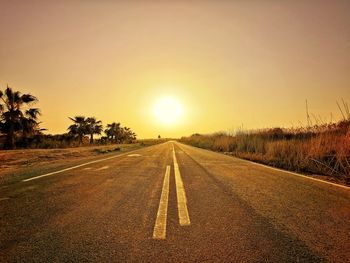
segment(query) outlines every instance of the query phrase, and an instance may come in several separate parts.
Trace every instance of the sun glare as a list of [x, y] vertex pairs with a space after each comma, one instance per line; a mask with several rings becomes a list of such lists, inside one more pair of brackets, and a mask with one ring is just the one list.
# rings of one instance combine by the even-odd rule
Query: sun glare
[[154, 114], [158, 120], [159, 121], [163, 124], [167, 125], [171, 125], [176, 123], [179, 121], [183, 114], [183, 108], [182, 106], [175, 98], [171, 97], [164, 97], [156, 101], [156, 102], [154, 106]]

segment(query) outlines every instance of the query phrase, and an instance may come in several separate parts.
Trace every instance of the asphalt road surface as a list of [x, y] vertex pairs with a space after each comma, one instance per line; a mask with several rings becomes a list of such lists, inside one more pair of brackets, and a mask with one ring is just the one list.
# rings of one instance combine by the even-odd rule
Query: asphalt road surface
[[173, 142], [168, 142], [120, 155], [116, 157], [37, 177], [24, 175], [20, 181], [0, 186], [0, 262], [6, 262], [350, 262], [350, 189], [273, 169], [235, 158]]

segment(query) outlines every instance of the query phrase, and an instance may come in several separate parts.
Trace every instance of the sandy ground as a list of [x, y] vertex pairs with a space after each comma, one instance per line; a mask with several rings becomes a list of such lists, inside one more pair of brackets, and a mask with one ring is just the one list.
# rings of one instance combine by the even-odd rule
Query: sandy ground
[[[94, 159], [109, 155], [136, 149], [143, 147], [138, 143], [136, 144], [128, 144], [100, 146], [92, 146], [58, 149], [31, 149], [9, 150], [0, 150], [0, 182], [6, 182], [12, 178], [9, 177], [15, 177], [25, 173], [31, 173], [37, 171], [46, 171], [46, 170], [56, 166], [65, 167], [65, 166], [75, 164], [80, 161]], [[116, 148], [120, 148], [120, 150], [115, 150]]]

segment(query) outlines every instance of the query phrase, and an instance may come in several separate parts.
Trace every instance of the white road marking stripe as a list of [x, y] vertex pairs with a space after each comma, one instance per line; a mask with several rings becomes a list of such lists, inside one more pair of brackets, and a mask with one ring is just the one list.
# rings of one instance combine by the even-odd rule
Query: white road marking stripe
[[87, 167], [82, 170], [88, 170], [93, 169], [91, 167]]
[[3, 197], [5, 198], [0, 198], [0, 201], [11, 199], [8, 197]]
[[181, 226], [186, 226], [190, 225], [190, 220], [188, 211], [187, 206], [187, 200], [185, 191], [179, 168], [177, 161], [174, 146], [173, 144], [173, 161], [174, 165], [175, 181], [176, 186], [177, 198], [178, 210], [179, 222]]
[[162, 191], [156, 220], [153, 233], [153, 239], [165, 239], [166, 237], [167, 212], [168, 206], [169, 187], [170, 167], [171, 166], [167, 165], [166, 170], [166, 172], [164, 178]]
[[[25, 182], [48, 176], [63, 172], [81, 167], [91, 164], [100, 162], [123, 156], [124, 156], [128, 154], [133, 153], [137, 151], [139, 151], [143, 148], [134, 150], [124, 153], [113, 156], [106, 158], [93, 161], [82, 164], [64, 169], [57, 171], [30, 178], [22, 180], [22, 182]], [[155, 145], [147, 146], [148, 152], [150, 148], [156, 147], [161, 144], [153, 144]], [[168, 142], [163, 143], [164, 144]]]
[[138, 157], [142, 155], [139, 154], [129, 154], [128, 157]]
[[[38, 179], [44, 177], [60, 173], [74, 169], [88, 165], [112, 159], [119, 157], [124, 156], [133, 152], [140, 150], [141, 149], [136, 149], [138, 150], [131, 151], [126, 153], [120, 154], [106, 158], [93, 161], [92, 161], [82, 164], [67, 168], [57, 171], [41, 175], [26, 179], [22, 180], [22, 182], [25, 182]], [[157, 145], [152, 145], [154, 146], [150, 146], [148, 147], [153, 147]]]
[[104, 170], [109, 168], [109, 166], [104, 166], [102, 167], [95, 170], [97, 171]]

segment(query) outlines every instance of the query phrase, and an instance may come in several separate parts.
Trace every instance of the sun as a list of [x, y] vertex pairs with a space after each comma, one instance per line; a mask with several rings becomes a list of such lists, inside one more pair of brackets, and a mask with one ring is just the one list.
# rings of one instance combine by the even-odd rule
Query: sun
[[161, 123], [165, 125], [171, 125], [176, 123], [179, 122], [183, 115], [183, 107], [179, 101], [176, 98], [168, 96], [169, 97], [163, 97], [156, 101], [154, 105], [153, 112], [155, 116], [158, 120]]

